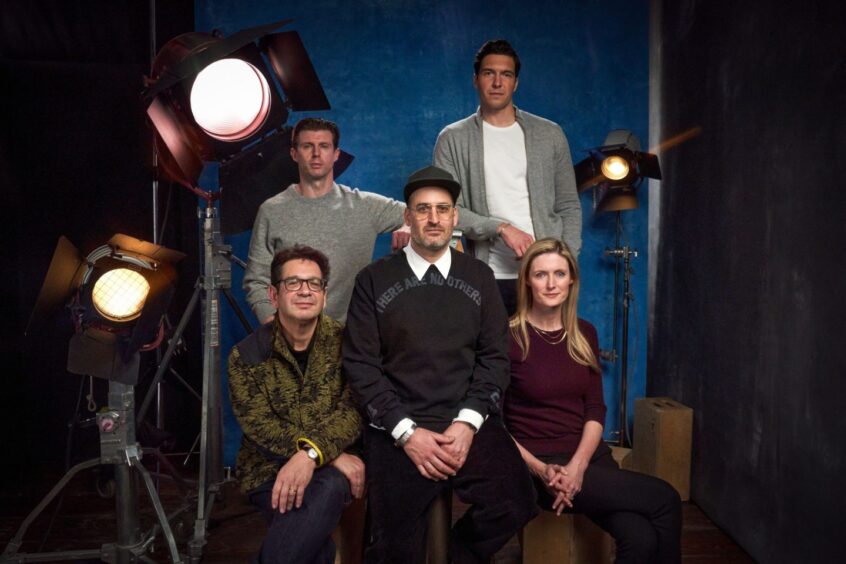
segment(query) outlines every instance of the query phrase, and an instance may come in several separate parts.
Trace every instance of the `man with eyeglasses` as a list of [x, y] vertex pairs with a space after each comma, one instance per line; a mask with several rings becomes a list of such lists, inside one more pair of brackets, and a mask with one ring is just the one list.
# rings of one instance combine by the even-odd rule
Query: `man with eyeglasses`
[[[243, 285], [247, 301], [260, 323], [270, 322], [276, 311], [267, 296], [269, 267], [274, 254], [284, 248], [297, 244], [309, 245], [326, 253], [335, 272], [335, 282], [326, 306], [327, 314], [341, 322], [345, 319], [355, 274], [371, 261], [377, 235], [402, 228], [404, 203], [376, 194], [347, 187], [335, 182], [333, 168], [339, 156], [339, 131], [336, 123], [318, 118], [304, 118], [297, 123], [292, 133], [291, 157], [298, 165], [299, 181], [266, 201], [260, 206], [253, 228]], [[407, 231], [394, 231], [392, 239], [393, 248], [403, 247], [408, 241]]]
[[553, 122], [519, 109], [513, 104], [513, 96], [517, 89], [521, 64], [518, 54], [507, 41], [500, 39], [484, 43], [475, 56], [473, 83], [479, 97], [479, 107], [473, 115], [445, 127], [439, 134], [434, 151], [433, 164], [450, 172], [464, 188], [458, 203], [462, 215], [458, 225], [468, 240], [468, 247], [473, 254], [492, 268], [509, 314], [516, 310], [516, 283], [519, 259], [536, 238], [551, 237], [562, 240], [577, 254], [581, 246], [582, 214], [568, 142], [560, 126]]
[[371, 539], [365, 554], [367, 562], [423, 562], [426, 516], [430, 503], [447, 487], [472, 506], [453, 528], [450, 544], [451, 562], [487, 562], [537, 511], [531, 479], [515, 445], [503, 427], [499, 412], [500, 398], [509, 381], [506, 314], [490, 268], [477, 259], [448, 247], [459, 214], [454, 205], [461, 188], [448, 172], [436, 167], [427, 167], [412, 174], [403, 190], [407, 206], [404, 218], [411, 231], [411, 243], [402, 250], [363, 268], [356, 279], [343, 340], [343, 366], [351, 388], [371, 424], [363, 432], [368, 472], [368, 508], [371, 518]]
[[361, 459], [347, 451], [360, 434], [361, 420], [340, 370], [341, 324], [323, 313], [328, 293], [329, 261], [323, 253], [307, 246], [297, 246], [277, 252], [272, 262], [268, 298], [276, 310], [275, 318], [233, 348], [229, 358], [229, 388], [232, 407], [243, 432], [237, 463], [238, 475], [242, 488], [264, 515], [269, 526], [260, 554], [261, 563], [333, 563], [335, 558], [335, 547], [331, 535], [351, 497], [360, 498], [364, 490], [364, 465]]

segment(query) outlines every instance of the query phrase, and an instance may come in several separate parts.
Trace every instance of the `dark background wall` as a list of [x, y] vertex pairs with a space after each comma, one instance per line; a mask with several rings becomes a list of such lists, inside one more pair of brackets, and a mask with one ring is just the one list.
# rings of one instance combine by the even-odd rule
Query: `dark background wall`
[[[106, 242], [116, 231], [147, 240], [153, 239], [151, 137], [139, 95], [150, 67], [151, 15], [148, 2], [135, 0], [67, 2], [38, 0], [5, 1], [0, 9], [0, 82], [5, 88], [0, 113], [0, 182], [3, 197], [0, 250], [3, 269], [2, 303], [4, 324], [2, 338], [3, 375], [0, 396], [0, 488], [13, 492], [28, 491], [43, 469], [48, 473], [61, 472], [66, 451], [67, 423], [74, 413], [82, 379], [66, 372], [67, 344], [73, 330], [67, 313], [58, 310], [38, 331], [25, 338], [23, 334], [59, 236], [64, 235], [85, 254]], [[160, 189], [162, 214], [169, 210], [161, 242], [189, 254], [180, 269], [183, 279], [175, 302], [186, 303], [196, 272], [195, 198], [163, 182]], [[193, 2], [158, 2], [155, 44], [193, 28]], [[71, 463], [98, 455], [97, 432], [91, 428], [74, 433]], [[199, 414], [198, 405], [174, 391], [168, 411]], [[189, 446], [198, 425], [197, 415], [172, 428]], [[187, 378], [196, 384], [196, 354], [183, 354], [177, 363]], [[105, 381], [96, 381], [95, 394], [99, 406], [105, 402]], [[196, 326], [185, 343], [195, 352]], [[83, 407], [76, 411], [84, 418], [93, 415]]]
[[695, 409], [692, 496], [701, 508], [760, 562], [830, 562], [842, 560], [842, 525], [846, 502], [841, 482], [846, 466], [844, 402], [846, 398], [846, 350], [841, 343], [845, 313], [846, 259], [842, 163], [846, 129], [843, 108], [846, 73], [843, 12], [835, 2], [769, 3], [671, 1], [656, 3], [655, 47], [662, 53], [654, 70], [660, 75], [657, 111], [662, 139], [699, 125], [701, 135], [661, 155], [665, 176], [661, 186], [659, 234], [649, 361], [652, 394], [672, 396]]

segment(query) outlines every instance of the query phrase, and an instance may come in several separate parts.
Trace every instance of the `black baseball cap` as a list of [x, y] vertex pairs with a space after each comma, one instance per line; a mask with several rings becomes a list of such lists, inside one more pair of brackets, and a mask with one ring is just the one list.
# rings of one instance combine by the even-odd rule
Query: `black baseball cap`
[[460, 185], [449, 172], [438, 167], [432, 166], [428, 166], [413, 173], [408, 179], [407, 183], [404, 188], [404, 196], [406, 204], [408, 204], [411, 194], [418, 189], [426, 187], [436, 187], [446, 189], [450, 194], [455, 204], [461, 189]]

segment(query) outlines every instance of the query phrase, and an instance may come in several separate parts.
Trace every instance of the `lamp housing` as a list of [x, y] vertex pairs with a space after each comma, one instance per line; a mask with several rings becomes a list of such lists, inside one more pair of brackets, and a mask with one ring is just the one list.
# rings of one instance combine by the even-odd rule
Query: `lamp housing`
[[185, 257], [183, 253], [117, 233], [104, 245], [99, 247], [83, 258], [78, 249], [63, 236], [59, 240], [27, 330], [28, 334], [39, 327], [45, 317], [61, 303], [67, 303], [76, 331], [71, 339], [68, 354], [68, 370], [73, 373], [93, 376], [135, 385], [138, 373], [139, 351], [157, 346], [162, 336], [161, 322], [173, 296], [177, 279], [175, 265]]
[[[156, 148], [164, 175], [190, 188], [195, 187], [205, 162], [219, 162], [222, 166], [235, 155], [248, 150], [258, 142], [281, 131], [291, 110], [321, 110], [331, 108], [301, 40], [296, 32], [270, 33], [292, 21], [285, 20], [240, 31], [226, 38], [211, 33], [191, 32], [175, 37], [162, 48], [155, 58], [148, 87], [142, 95], [147, 104], [147, 113], [156, 132]], [[212, 85], [210, 77], [216, 69], [224, 76], [224, 87]], [[244, 96], [250, 110], [235, 106], [236, 96]], [[230, 94], [222, 99], [208, 99], [208, 93], [219, 97], [226, 90]], [[235, 88], [251, 83], [253, 88]]]
[[660, 179], [661, 173], [657, 155], [640, 151], [640, 141], [628, 130], [612, 130], [607, 136], [604, 145], [588, 150], [589, 156], [575, 165], [576, 180], [579, 193], [594, 187], [595, 207], [600, 212], [634, 209], [638, 207], [636, 192], [644, 177]]

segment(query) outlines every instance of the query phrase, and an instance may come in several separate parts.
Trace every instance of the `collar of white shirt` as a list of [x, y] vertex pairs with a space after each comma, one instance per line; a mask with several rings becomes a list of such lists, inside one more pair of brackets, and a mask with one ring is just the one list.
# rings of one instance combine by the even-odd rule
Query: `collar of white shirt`
[[422, 280], [431, 264], [434, 264], [437, 269], [444, 278], [447, 279], [451, 264], [451, 252], [448, 246], [445, 253], [433, 263], [431, 263], [416, 252], [413, 248], [411, 242], [402, 249], [406, 254], [407, 260], [410, 267], [418, 280]]

